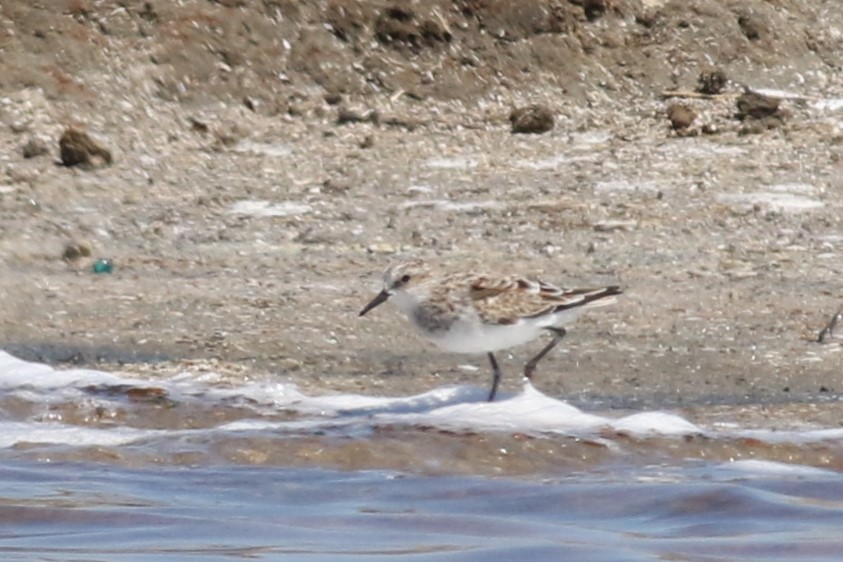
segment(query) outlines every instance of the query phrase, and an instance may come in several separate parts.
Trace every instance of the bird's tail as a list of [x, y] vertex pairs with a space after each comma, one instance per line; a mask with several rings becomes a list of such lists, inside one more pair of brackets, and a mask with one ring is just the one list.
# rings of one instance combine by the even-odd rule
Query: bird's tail
[[619, 286], [611, 286], [592, 290], [583, 294], [583, 301], [582, 306], [586, 308], [593, 308], [605, 306], [613, 304], [617, 302], [617, 296], [623, 293]]

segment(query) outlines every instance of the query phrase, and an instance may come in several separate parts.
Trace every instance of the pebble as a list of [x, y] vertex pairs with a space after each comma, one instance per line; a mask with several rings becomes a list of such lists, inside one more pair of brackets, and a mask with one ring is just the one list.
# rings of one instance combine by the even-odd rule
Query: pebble
[[44, 141], [35, 137], [31, 137], [21, 149], [22, 156], [26, 159], [34, 158], [48, 153], [49, 149]]
[[692, 123], [696, 119], [697, 115], [693, 110], [684, 104], [674, 103], [669, 106], [667, 110], [667, 115], [673, 129], [679, 131], [687, 129]]
[[92, 139], [86, 132], [71, 128], [67, 128], [59, 140], [61, 160], [64, 166], [99, 167], [111, 164], [113, 160], [111, 152]]
[[511, 124], [511, 132], [514, 134], [539, 134], [547, 132], [553, 129], [554, 125], [554, 116], [550, 109], [542, 105], [535, 104], [529, 106], [513, 109], [509, 117]]
[[83, 240], [70, 242], [66, 245], [61, 258], [66, 261], [74, 261], [83, 257], [90, 257], [92, 253], [92, 246], [90, 242]]

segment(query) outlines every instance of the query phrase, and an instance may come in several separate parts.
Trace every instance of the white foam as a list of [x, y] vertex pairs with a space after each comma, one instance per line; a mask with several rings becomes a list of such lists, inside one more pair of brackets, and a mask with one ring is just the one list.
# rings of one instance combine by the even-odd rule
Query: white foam
[[606, 425], [608, 420], [599, 416], [587, 414], [574, 407], [546, 396], [527, 384], [523, 392], [507, 399], [487, 403], [485, 392], [473, 395], [474, 402], [461, 401], [422, 412], [412, 413], [400, 413], [390, 412], [380, 414], [376, 419], [391, 424], [400, 423], [435, 427], [454, 430], [511, 431], [538, 433], [543, 432], [559, 432], [574, 431], [579, 433], [595, 431]]
[[[216, 404], [238, 402], [238, 406], [255, 410], [255, 416], [198, 432], [234, 432], [272, 429], [287, 433], [311, 432], [325, 428], [369, 428], [383, 426], [431, 427], [457, 431], [606, 436], [606, 432], [615, 432], [639, 437], [705, 435], [713, 439], [751, 438], [767, 442], [811, 443], [843, 440], [843, 428], [784, 431], [730, 427], [726, 429], [700, 427], [677, 415], [660, 411], [642, 412], [615, 418], [585, 412], [571, 405], [543, 394], [527, 383], [521, 392], [510, 395], [502, 393], [495, 402], [486, 402], [486, 389], [474, 386], [446, 386], [413, 396], [387, 397], [346, 394], [308, 396], [292, 384], [271, 379], [235, 384], [228, 378], [206, 373], [183, 373], [166, 380], [149, 381], [86, 369], [57, 370], [45, 365], [23, 361], [0, 350], [0, 389], [32, 403], [47, 403], [58, 400], [77, 401], [81, 395], [90, 403], [126, 400], [122, 393], [90, 393], [90, 386], [160, 387], [175, 401], [190, 398], [211, 409]], [[126, 427], [94, 428], [30, 420], [6, 420], [0, 424], [0, 448], [23, 442], [50, 442], [83, 445], [93, 444], [106, 445], [120, 444], [159, 434], [174, 436], [180, 432], [144, 431]], [[275, 416], [282, 411], [298, 413], [294, 420], [267, 419], [263, 416]], [[35, 420], [44, 419], [33, 413]]]
[[666, 412], [644, 412], [633, 414], [615, 421], [612, 424], [613, 429], [628, 434], [641, 437], [661, 435], [666, 436], [680, 436], [706, 433], [706, 431], [681, 417]]
[[802, 465], [797, 465], [765, 460], [750, 459], [748, 460], [739, 460], [720, 465], [720, 468], [728, 472], [736, 472], [742, 475], [753, 476], [803, 476], [807, 477], [828, 476], [839, 477], [838, 473], [834, 471]]
[[127, 378], [106, 372], [84, 369], [56, 370], [46, 365], [23, 361], [5, 352], [0, 351], [0, 389], [27, 400], [49, 403], [76, 398], [85, 387], [104, 385], [123, 385], [146, 386], [149, 382]]
[[0, 422], [0, 448], [6, 448], [25, 443], [67, 444], [77, 446], [114, 446], [126, 444], [163, 433], [155, 430], [142, 430], [125, 427], [116, 427], [102, 429], [54, 423]]
[[821, 429], [794, 431], [789, 431], [758, 429], [746, 429], [737, 431], [732, 434], [736, 437], [756, 439], [770, 443], [814, 443], [826, 441], [838, 441], [843, 440], [843, 428], [830, 428], [828, 429]]

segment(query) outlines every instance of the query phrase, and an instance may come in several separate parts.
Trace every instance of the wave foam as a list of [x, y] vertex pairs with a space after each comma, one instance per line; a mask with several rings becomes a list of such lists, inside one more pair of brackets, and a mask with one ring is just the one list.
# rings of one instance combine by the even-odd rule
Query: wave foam
[[[32, 403], [52, 404], [61, 397], [71, 402], [98, 385], [118, 388], [160, 388], [175, 405], [181, 400], [190, 400], [191, 406], [210, 411], [230, 405], [254, 410], [254, 416], [192, 431], [219, 433], [265, 430], [294, 434], [315, 433], [329, 427], [333, 429], [396, 426], [434, 428], [449, 431], [492, 432], [603, 437], [607, 435], [623, 435], [645, 438], [701, 435], [713, 439], [749, 438], [771, 443], [791, 442], [802, 443], [843, 439], [843, 429], [814, 429], [806, 431], [779, 431], [731, 427], [727, 430], [701, 427], [676, 414], [660, 411], [641, 412], [616, 418], [585, 412], [565, 402], [546, 396], [527, 383], [522, 391], [490, 403], [486, 401], [486, 390], [477, 387], [463, 386], [442, 387], [418, 395], [402, 397], [382, 397], [347, 394], [306, 396], [293, 384], [275, 381], [247, 382], [239, 386], [207, 374], [182, 373], [167, 380], [149, 381], [86, 369], [57, 370], [46, 365], [26, 362], [0, 350], [0, 390]], [[174, 436], [179, 432], [162, 430], [140, 431], [130, 427], [88, 428], [57, 424], [55, 419], [43, 422], [33, 413], [33, 419], [9, 419], [15, 415], [0, 411], [7, 419], [1, 431], [0, 447], [8, 447], [21, 442], [44, 442], [113, 445], [161, 434]], [[102, 402], [123, 400], [120, 406], [128, 409], [125, 393], [114, 396], [103, 393]], [[279, 414], [292, 414], [293, 418], [278, 419]]]

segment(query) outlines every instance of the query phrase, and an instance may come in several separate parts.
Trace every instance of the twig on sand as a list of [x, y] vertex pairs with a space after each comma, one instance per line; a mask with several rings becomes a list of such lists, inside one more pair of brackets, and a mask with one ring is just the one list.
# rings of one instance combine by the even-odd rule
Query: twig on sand
[[819, 333], [817, 339], [817, 343], [823, 343], [829, 338], [833, 337], [833, 332], [838, 322], [843, 314], [843, 306], [841, 306], [835, 313], [831, 318], [827, 324]]
[[730, 92], [718, 94], [708, 94], [694, 91], [676, 90], [666, 90], [661, 93], [662, 98], [679, 98], [702, 99], [710, 99], [708, 100], [735, 98], [739, 96], [739, 93]]

